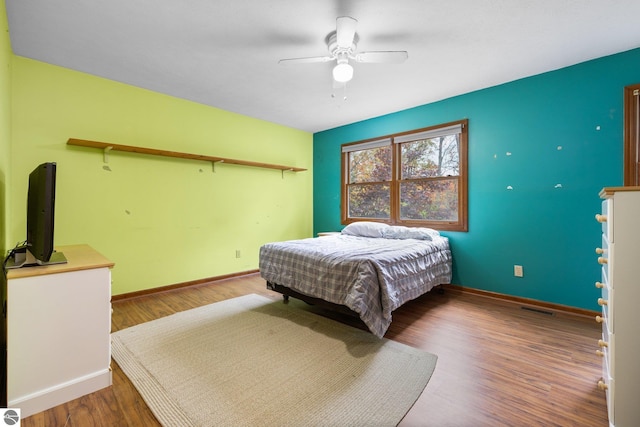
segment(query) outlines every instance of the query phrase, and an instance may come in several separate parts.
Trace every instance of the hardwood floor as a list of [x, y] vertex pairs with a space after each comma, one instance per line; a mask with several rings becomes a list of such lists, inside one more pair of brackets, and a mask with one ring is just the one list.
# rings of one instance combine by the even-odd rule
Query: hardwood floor
[[[385, 337], [439, 355], [436, 369], [424, 392], [400, 425], [405, 426], [576, 426], [608, 426], [604, 393], [596, 388], [596, 384], [601, 374], [600, 360], [595, 352], [600, 330], [594, 319], [560, 314], [551, 315], [524, 309], [519, 305], [470, 294], [448, 291], [443, 294], [432, 292], [406, 304], [394, 313], [394, 320]], [[117, 365], [113, 362], [113, 386], [21, 420], [23, 427], [46, 426], [155, 426], [159, 425], [138, 393]], [[266, 289], [265, 282], [256, 274], [113, 303], [112, 331], [116, 331], [140, 323], [206, 304], [250, 293], [256, 293], [281, 301], [281, 296]], [[289, 303], [303, 309], [356, 325], [348, 317], [332, 314], [294, 299]]]

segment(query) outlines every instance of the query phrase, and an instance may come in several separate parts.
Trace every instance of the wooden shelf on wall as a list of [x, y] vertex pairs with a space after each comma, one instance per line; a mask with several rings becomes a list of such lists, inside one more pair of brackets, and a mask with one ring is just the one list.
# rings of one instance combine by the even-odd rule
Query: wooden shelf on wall
[[213, 156], [178, 152], [149, 148], [131, 146], [79, 139], [71, 138], [67, 140], [67, 145], [81, 146], [86, 147], [102, 149], [106, 153], [112, 150], [160, 156], [206, 161], [214, 163], [222, 163], [263, 168], [274, 169], [282, 171], [287, 171], [296, 172], [307, 171], [303, 168], [249, 161]]

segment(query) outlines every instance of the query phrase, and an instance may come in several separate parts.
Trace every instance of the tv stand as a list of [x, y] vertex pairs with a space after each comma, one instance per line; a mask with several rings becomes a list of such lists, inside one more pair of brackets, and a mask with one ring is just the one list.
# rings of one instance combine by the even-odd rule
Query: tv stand
[[110, 367], [111, 297], [111, 268], [115, 264], [87, 245], [72, 245], [57, 248], [68, 257], [68, 263], [22, 268], [7, 271], [4, 295], [6, 338], [6, 403], [9, 408], [20, 408], [23, 418], [111, 385], [112, 379]]
[[36, 259], [26, 246], [22, 246], [13, 250], [13, 256], [8, 259], [4, 269], [14, 269], [24, 267], [43, 266], [68, 263], [65, 255], [61, 252], [54, 251], [51, 255], [49, 261], [43, 262]]

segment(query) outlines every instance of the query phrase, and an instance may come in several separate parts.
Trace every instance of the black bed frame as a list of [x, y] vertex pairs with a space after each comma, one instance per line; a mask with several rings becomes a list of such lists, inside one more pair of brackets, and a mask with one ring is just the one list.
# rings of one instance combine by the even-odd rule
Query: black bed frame
[[288, 303], [289, 297], [293, 297], [307, 303], [308, 304], [331, 310], [340, 313], [349, 315], [359, 319], [359, 315], [355, 312], [346, 306], [329, 302], [321, 299], [305, 295], [298, 292], [287, 287], [267, 281], [266, 288], [282, 294], [285, 303]]
[[[285, 286], [267, 281], [266, 284], [266, 288], [282, 294], [285, 303], [288, 303], [289, 297], [293, 297], [309, 304], [333, 311], [341, 314], [345, 314], [355, 318], [361, 321], [359, 314], [344, 305], [332, 303], [319, 298], [308, 296], [300, 293]], [[437, 285], [435, 288], [439, 294], [443, 294], [444, 290], [442, 285]]]

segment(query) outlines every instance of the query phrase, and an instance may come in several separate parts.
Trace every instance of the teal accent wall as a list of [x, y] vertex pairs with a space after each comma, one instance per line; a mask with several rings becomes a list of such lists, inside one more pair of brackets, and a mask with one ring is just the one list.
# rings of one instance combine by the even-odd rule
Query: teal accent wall
[[[599, 293], [593, 285], [600, 275], [594, 249], [600, 245], [599, 226], [593, 218], [600, 208], [599, 192], [603, 187], [623, 185], [623, 87], [640, 83], [640, 48], [573, 66], [314, 134], [314, 232], [340, 230], [340, 144], [467, 118], [469, 122], [469, 232], [442, 232], [450, 239], [454, 260], [453, 284], [597, 311], [596, 299]], [[514, 264], [524, 266], [524, 278], [513, 277]]]

